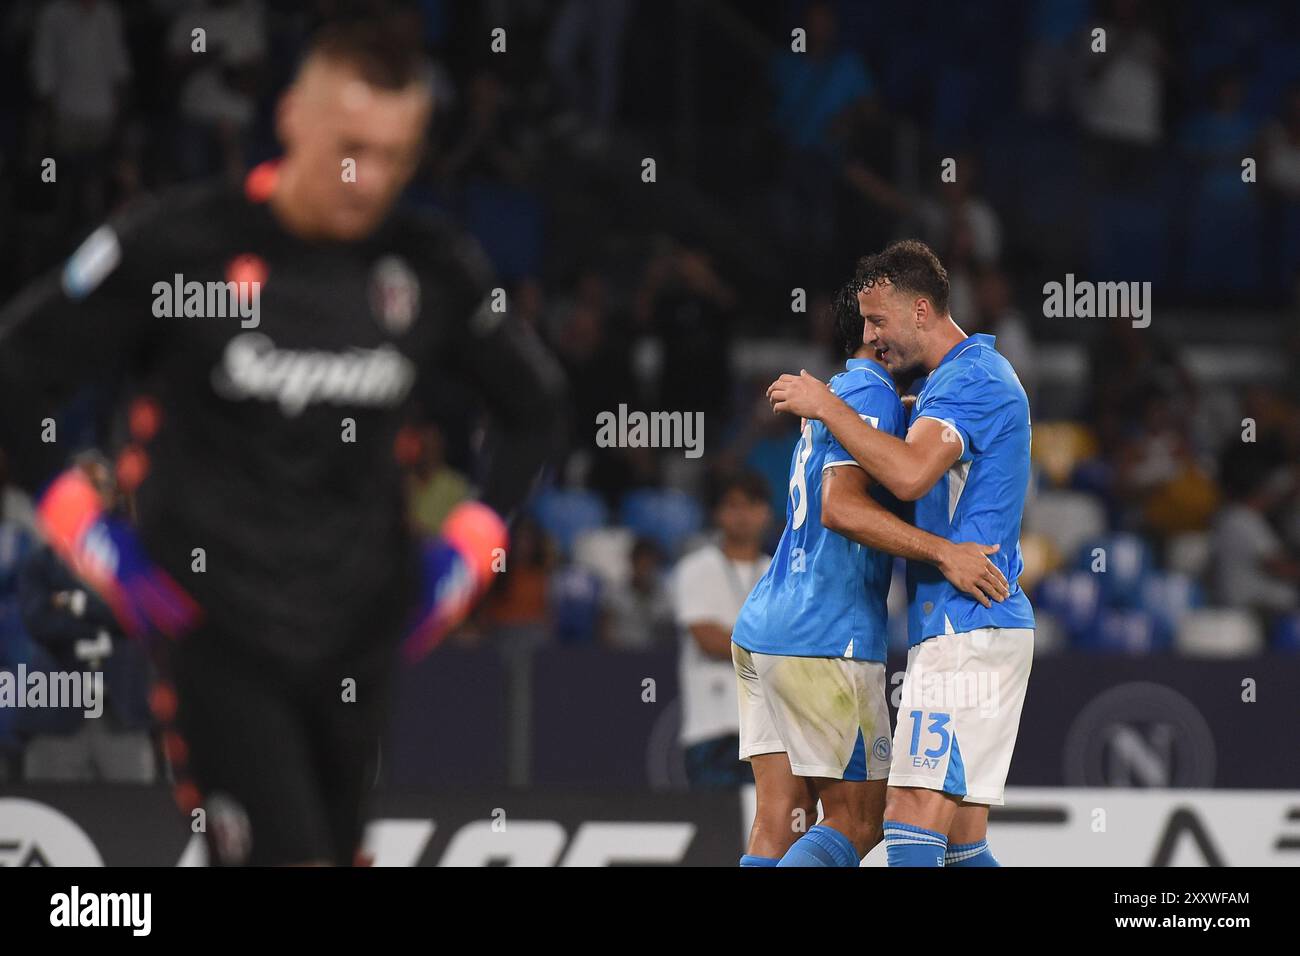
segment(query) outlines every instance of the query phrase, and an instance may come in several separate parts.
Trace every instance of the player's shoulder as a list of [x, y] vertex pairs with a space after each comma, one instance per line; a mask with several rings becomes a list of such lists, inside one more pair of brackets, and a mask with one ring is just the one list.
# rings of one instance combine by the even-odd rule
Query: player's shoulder
[[195, 183], [171, 186], [155, 193], [144, 194], [132, 200], [109, 219], [108, 225], [123, 239], [136, 241], [154, 239], [165, 242], [179, 233], [207, 231], [228, 212], [239, 197], [237, 192], [221, 180], [208, 180]]
[[894, 385], [883, 372], [872, 364], [863, 364], [850, 367], [832, 377], [829, 383], [831, 390], [842, 398], [852, 394], [872, 390], [881, 390], [896, 397], [897, 393]]
[[75, 299], [88, 295], [120, 268], [122, 272], [137, 276], [142, 269], [165, 273], [159, 266], [179, 251], [192, 248], [198, 243], [210, 240], [220, 222], [219, 211], [229, 208], [229, 191], [215, 181], [169, 188], [159, 193], [141, 194], [112, 214], [83, 240], [64, 262], [61, 281], [66, 294]]
[[878, 409], [880, 413], [891, 411], [902, 412], [901, 400], [892, 381], [872, 364], [852, 366], [833, 377], [829, 384], [832, 392], [853, 407]]
[[493, 270], [486, 255], [477, 241], [446, 216], [435, 211], [400, 208], [395, 210], [388, 224], [389, 235], [395, 244], [414, 255], [423, 267], [441, 272], [447, 277], [469, 283], [480, 288], [489, 287], [493, 278]]

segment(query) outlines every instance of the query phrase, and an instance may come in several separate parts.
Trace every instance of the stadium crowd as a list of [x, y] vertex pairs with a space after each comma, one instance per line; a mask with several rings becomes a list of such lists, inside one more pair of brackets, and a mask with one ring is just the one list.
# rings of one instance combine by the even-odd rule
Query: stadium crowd
[[[780, 533], [797, 422], [769, 411], [762, 391], [776, 374], [805, 367], [824, 378], [837, 370], [828, 302], [859, 256], [902, 234], [927, 240], [950, 269], [953, 315], [967, 332], [990, 331], [1019, 373], [1034, 406], [1035, 493], [1024, 524], [1025, 585], [1040, 612], [1039, 650], [1228, 655], [1300, 650], [1300, 125], [1300, 11], [1285, 3], [1002, 0], [989, 3], [700, 3], [665, 9], [633, 0], [499, 0], [475, 5], [423, 0], [404, 7], [437, 63], [438, 112], [429, 157], [404, 202], [454, 218], [484, 245], [519, 320], [534, 325], [560, 358], [571, 383], [571, 435], [550, 484], [516, 525], [508, 569], [456, 643], [598, 643], [618, 651], [675, 646], [729, 672], [729, 657], [683, 627], [701, 600], [677, 562], [760, 515], [756, 555]], [[65, 257], [102, 217], [142, 194], [206, 176], [239, 177], [275, 151], [273, 106], [313, 25], [343, 4], [232, 0], [14, 0], [0, 15], [0, 298]], [[68, 654], [115, 627], [50, 561], [35, 537], [30, 502], [6, 481], [0, 464], [0, 666]], [[450, 393], [443, 417], [413, 421], [404, 447], [414, 524], [432, 530], [471, 489], [477, 414]], [[1043, 316], [1041, 286], [1068, 275], [1150, 283], [1157, 306], [1150, 328], [1119, 318], [1074, 321]], [[680, 448], [604, 447], [593, 422], [618, 408], [703, 413], [704, 454], [693, 459]], [[84, 393], [59, 426], [76, 450], [112, 448], [121, 424], [99, 394]], [[139, 731], [139, 673], [112, 677], [121, 736]], [[0, 739], [69, 732], [64, 728], [17, 728], [0, 714]], [[1209, 365], [1236, 346], [1248, 362], [1237, 374]], [[791, 26], [806, 28], [806, 52], [791, 51]], [[58, 180], [41, 178], [52, 156]]]

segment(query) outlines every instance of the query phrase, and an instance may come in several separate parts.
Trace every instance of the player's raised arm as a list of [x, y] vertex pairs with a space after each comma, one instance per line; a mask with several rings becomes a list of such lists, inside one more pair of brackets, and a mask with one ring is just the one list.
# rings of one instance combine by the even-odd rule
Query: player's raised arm
[[14, 481], [33, 492], [68, 462], [64, 445], [52, 440], [45, 425], [80, 386], [93, 382], [112, 382], [145, 347], [152, 299], [148, 277], [138, 273], [139, 262], [125, 262], [127, 256], [140, 259], [129, 238], [153, 206], [143, 203], [127, 215], [94, 231], [64, 264], [28, 284], [14, 299], [0, 306], [0, 447], [5, 447]]
[[474, 253], [466, 253], [473, 270], [468, 277], [473, 283], [466, 296], [467, 312], [442, 360], [445, 371], [470, 380], [486, 403], [491, 420], [483, 450], [480, 499], [507, 519], [528, 493], [551, 455], [562, 447], [565, 428], [565, 383], [561, 368], [534, 332], [507, 311], [494, 310], [494, 297], [483, 266], [473, 263]]
[[957, 543], [921, 530], [907, 523], [881, 505], [870, 493], [871, 479], [861, 468], [842, 466], [828, 469], [823, 474], [821, 510], [822, 523], [827, 529], [873, 549], [911, 560], [923, 561], [936, 567], [954, 586], [987, 607], [994, 601], [1002, 601], [1010, 594], [1004, 574], [985, 556], [998, 552], [999, 546], [971, 542]]
[[830, 391], [824, 383], [804, 371], [798, 376], [784, 374], [768, 388], [768, 398], [774, 410], [812, 419], [821, 420], [859, 465], [900, 500], [913, 501], [922, 497], [962, 454], [961, 437], [940, 422], [927, 418], [918, 419], [903, 441], [863, 423], [855, 411]]

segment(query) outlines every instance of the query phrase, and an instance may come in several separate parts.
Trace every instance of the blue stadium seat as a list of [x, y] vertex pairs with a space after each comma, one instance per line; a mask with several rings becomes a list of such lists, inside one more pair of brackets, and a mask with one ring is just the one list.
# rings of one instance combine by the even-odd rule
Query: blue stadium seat
[[703, 528], [703, 510], [695, 498], [680, 491], [643, 489], [626, 494], [621, 506], [621, 522], [631, 528], [635, 535], [651, 538], [663, 547], [667, 555], [676, 556], [685, 539]]
[[1085, 571], [1068, 571], [1050, 575], [1040, 583], [1034, 597], [1035, 605], [1052, 614], [1073, 640], [1079, 640], [1094, 628], [1102, 606], [1100, 575]]
[[1271, 645], [1274, 650], [1292, 653], [1300, 653], [1300, 612], [1295, 612], [1281, 617], [1273, 626]]
[[600, 496], [590, 491], [579, 489], [566, 490], [553, 489], [542, 493], [535, 500], [532, 506], [532, 512], [541, 526], [555, 541], [564, 554], [569, 554], [575, 539], [582, 533], [605, 525], [608, 520], [608, 511]]
[[1213, 185], [1198, 190], [1190, 201], [1184, 283], [1190, 291], [1235, 294], [1254, 293], [1262, 280], [1261, 217], [1250, 190], [1254, 187], [1241, 183], [1241, 196], [1232, 198], [1208, 194]]
[[597, 642], [602, 584], [598, 576], [580, 565], [568, 565], [557, 570], [552, 574], [549, 584], [549, 602], [557, 641], [566, 644], [591, 644]]
[[[1088, 541], [1079, 549], [1076, 566], [1081, 571], [1095, 575], [1101, 590], [1102, 602], [1105, 606], [1115, 608], [1136, 608], [1140, 604], [1142, 584], [1153, 567], [1153, 557], [1149, 545], [1139, 536], [1126, 532], [1118, 532]], [[1093, 557], [1097, 549], [1104, 551], [1104, 571], [1092, 571], [1095, 559], [1100, 564], [1101, 556]]]
[[1077, 642], [1080, 647], [1099, 652], [1141, 655], [1153, 653], [1167, 649], [1172, 643], [1172, 635], [1163, 635], [1153, 616], [1141, 610], [1106, 608], [1100, 613], [1094, 627], [1085, 632]]
[[1141, 584], [1140, 607], [1152, 616], [1161, 638], [1171, 641], [1176, 633], [1180, 622], [1191, 611], [1205, 604], [1203, 591], [1193, 578], [1185, 574], [1174, 572], [1157, 572], [1148, 575]]
[[1167, 281], [1169, 267], [1168, 254], [1169, 207], [1163, 195], [1101, 195], [1093, 198], [1089, 208], [1089, 250], [1090, 278], [1099, 281], [1151, 281], [1157, 289]]

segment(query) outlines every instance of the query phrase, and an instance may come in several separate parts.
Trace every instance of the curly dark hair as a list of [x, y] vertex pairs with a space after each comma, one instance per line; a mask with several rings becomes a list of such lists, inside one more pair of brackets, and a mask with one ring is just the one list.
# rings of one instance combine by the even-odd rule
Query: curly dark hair
[[857, 295], [860, 288], [855, 282], [851, 281], [838, 288], [831, 305], [831, 311], [833, 322], [833, 339], [837, 354], [846, 359], [851, 357], [863, 346], [864, 328], [864, 320], [861, 315]]
[[950, 290], [948, 274], [938, 257], [928, 245], [918, 240], [900, 240], [890, 244], [881, 252], [863, 257], [857, 264], [854, 277], [855, 292], [886, 282], [907, 293], [925, 296], [940, 314], [947, 314]]

